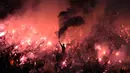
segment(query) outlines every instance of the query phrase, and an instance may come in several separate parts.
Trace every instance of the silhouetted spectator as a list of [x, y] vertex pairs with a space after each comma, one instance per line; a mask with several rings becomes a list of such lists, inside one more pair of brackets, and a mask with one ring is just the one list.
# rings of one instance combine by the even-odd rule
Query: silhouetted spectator
[[65, 48], [66, 50], [65, 44], [61, 44], [60, 40], [59, 42], [62, 48], [62, 53], [65, 53]]
[[125, 72], [121, 67], [120, 72], [121, 73], [125, 73]]

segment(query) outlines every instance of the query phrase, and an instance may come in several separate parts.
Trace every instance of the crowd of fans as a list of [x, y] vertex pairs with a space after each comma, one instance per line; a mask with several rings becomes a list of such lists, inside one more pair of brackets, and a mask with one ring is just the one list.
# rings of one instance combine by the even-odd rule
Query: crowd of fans
[[[23, 64], [22, 65], [20, 60], [21, 56], [26, 52], [20, 53], [12, 53], [12, 49], [13, 50], [15, 45], [11, 45], [3, 49], [4, 48], [0, 47], [2, 49], [0, 53], [0, 73], [129, 73], [130, 71], [127, 70], [130, 70], [122, 67], [124, 66], [120, 66], [120, 68], [118, 65], [108, 66], [107, 62], [103, 63], [105, 64], [100, 64], [98, 60], [99, 59], [91, 58], [89, 59], [85, 62], [81, 60], [78, 60], [82, 62], [82, 64], [78, 65], [77, 66], [75, 61], [74, 63], [70, 58], [66, 59], [68, 55], [67, 54], [65, 45], [60, 42], [59, 41], [62, 51], [60, 52], [57, 50], [51, 53], [50, 53], [52, 57], [54, 55], [53, 59], [48, 55], [44, 56], [43, 57], [34, 59], [35, 60], [27, 59], [27, 61]], [[46, 64], [48, 60], [54, 60], [53, 62], [54, 66], [53, 68], [52, 66], [52, 70], [47, 69], [46, 68], [47, 65]], [[45, 57], [48, 57], [48, 59], [47, 61]], [[51, 64], [51, 61], [48, 62]], [[3, 43], [3, 42], [1, 44], [5, 45]]]

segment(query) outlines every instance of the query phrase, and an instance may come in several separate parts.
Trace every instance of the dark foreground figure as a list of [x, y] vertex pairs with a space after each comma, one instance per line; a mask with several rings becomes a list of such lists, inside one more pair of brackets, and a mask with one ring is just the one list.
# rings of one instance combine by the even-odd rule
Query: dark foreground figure
[[[18, 53], [16, 53], [16, 56], [11, 55], [11, 51], [10, 51], [13, 47], [14, 46], [10, 46], [9, 48], [8, 46], [8, 50], [4, 50], [4, 51], [0, 53], [0, 73], [53, 73], [50, 71], [44, 71], [45, 66], [43, 66], [47, 63], [43, 60], [37, 60], [34, 62], [28, 59], [28, 61], [24, 64], [20, 66], [19, 65], [20, 61], [19, 63], [19, 59], [22, 54]], [[107, 68], [105, 64], [103, 65], [99, 64], [98, 60], [97, 60], [94, 62], [88, 61], [83, 63], [83, 66], [75, 66], [71, 63], [73, 62], [71, 62], [67, 64], [65, 65], [67, 66], [62, 67], [62, 63], [64, 60], [66, 56], [64, 55], [66, 55], [65, 52], [65, 47], [64, 45], [60, 45], [62, 46], [62, 50], [61, 54], [60, 52], [57, 53], [55, 58], [56, 60], [55, 66], [54, 69], [54, 73], [77, 73], [75, 72], [82, 73], [103, 73], [105, 71], [106, 71], [105, 73], [126, 73], [130, 71], [127, 71], [122, 68], [119, 70], [117, 70], [117, 69], [113, 67], [108, 69]], [[44, 68], [41, 70], [39, 69]], [[36, 66], [35, 64], [36, 61]]]

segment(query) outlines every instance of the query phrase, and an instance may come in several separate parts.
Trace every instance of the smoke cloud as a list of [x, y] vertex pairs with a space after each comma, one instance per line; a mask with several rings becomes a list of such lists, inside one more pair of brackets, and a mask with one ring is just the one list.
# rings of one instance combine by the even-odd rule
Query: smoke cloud
[[[5, 12], [7, 9], [6, 15], [6, 19], [1, 21], [2, 24], [7, 24], [7, 25], [9, 29], [20, 28], [20, 27], [22, 24], [34, 27], [38, 30], [39, 34], [40, 33], [44, 36], [48, 37], [49, 39], [58, 40], [58, 36], [55, 34], [60, 30], [61, 32], [61, 29], [65, 27], [64, 31], [60, 40], [64, 42], [71, 41], [76, 40], [74, 41], [80, 42], [78, 41], [83, 40], [86, 38], [92, 40], [96, 41], [94, 42], [111, 41], [115, 45], [117, 49], [120, 48], [121, 44], [127, 44], [126, 41], [128, 42], [129, 36], [125, 34], [120, 33], [119, 29], [120, 30], [124, 30], [126, 28], [125, 27], [129, 27], [129, 20], [128, 22], [129, 16], [129, 1], [125, 1], [119, 0], [121, 1], [105, 0], [69, 0], [65, 1], [57, 0], [49, 0], [51, 1], [45, 0], [27, 0], [26, 3], [25, 3], [21, 1], [15, 1], [15, 0], [12, 2], [12, 1], [7, 5], [11, 5], [8, 7], [5, 6]], [[80, 17], [81, 20], [82, 18], [82, 22], [79, 24], [85, 24], [83, 25], [76, 26], [72, 26], [77, 24], [78, 23], [74, 21], [74, 22], [72, 25], [70, 21], [73, 21], [73, 17], [74, 19], [76, 17]], [[59, 13], [60, 13], [63, 12], [62, 18], [58, 17]], [[15, 3], [16, 6], [11, 6], [12, 3]], [[2, 10], [3, 9], [1, 5], [1, 12]], [[3, 3], [7, 3], [5, 2], [3, 1]], [[63, 25], [67, 25], [65, 26], [61, 26]], [[120, 27], [121, 26], [122, 26], [124, 27]]]

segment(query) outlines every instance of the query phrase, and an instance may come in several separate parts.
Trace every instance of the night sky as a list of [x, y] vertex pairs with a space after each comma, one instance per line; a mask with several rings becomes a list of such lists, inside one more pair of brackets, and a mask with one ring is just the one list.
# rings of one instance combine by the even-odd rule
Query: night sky
[[[93, 8], [97, 6], [98, 2], [103, 2], [101, 3], [106, 2], [105, 4], [106, 4], [105, 12], [114, 11], [112, 12], [118, 11], [122, 11], [127, 10], [128, 13], [129, 11], [130, 5], [130, 1], [128, 0], [102, 0], [104, 1], [100, 0], [68, 0], [68, 4], [69, 4], [70, 7], [74, 9], [79, 8], [83, 9], [84, 12], [88, 12], [88, 8]], [[15, 14], [17, 11], [18, 10], [22, 8], [27, 1], [21, 0], [1, 0], [0, 3], [0, 17], [1, 19], [6, 18], [8, 14]], [[32, 0], [33, 2], [33, 7], [35, 7], [39, 4], [40, 4], [41, 1], [45, 1], [43, 0]], [[67, 1], [67, 0], [64, 0], [66, 1]]]
[[23, 4], [22, 0], [1, 0], [0, 3], [0, 17], [1, 19], [6, 18], [8, 14], [12, 14], [16, 13], [17, 10], [21, 8]]

